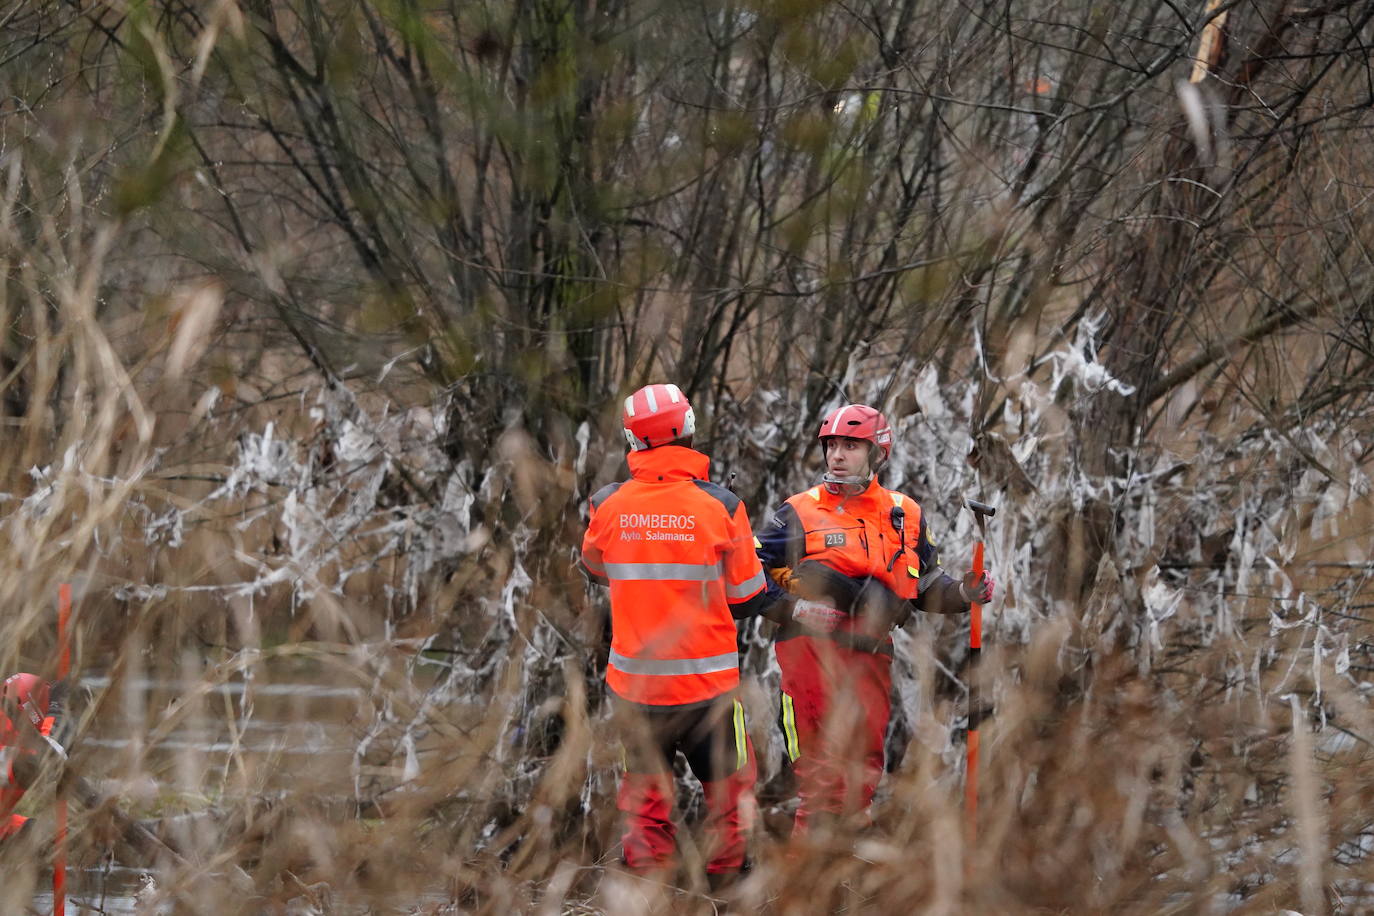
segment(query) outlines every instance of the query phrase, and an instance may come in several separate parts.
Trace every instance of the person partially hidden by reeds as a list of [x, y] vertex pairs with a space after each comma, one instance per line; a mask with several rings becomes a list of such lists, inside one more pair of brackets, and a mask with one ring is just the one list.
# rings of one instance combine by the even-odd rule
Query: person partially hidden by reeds
[[0, 843], [17, 835], [31, 819], [15, 812], [19, 802], [35, 781], [47, 755], [54, 752], [48, 739], [53, 733], [61, 707], [62, 684], [51, 685], [40, 677], [27, 673], [17, 673], [0, 683]]
[[591, 497], [589, 522], [581, 550], [581, 563], [592, 580], [609, 586], [612, 640], [606, 678], [625, 748], [625, 771], [618, 792], [618, 807], [627, 822], [622, 840], [623, 864], [633, 873], [665, 873], [672, 865], [675, 847], [673, 759], [680, 751], [705, 792], [705, 865], [712, 887], [720, 887], [744, 870], [756, 766], [740, 700], [736, 621], [759, 613], [782, 593], [770, 585], [753, 550], [753, 535], [744, 503], [729, 490], [708, 481], [709, 457], [691, 448], [696, 421], [690, 403], [675, 384], [651, 384], [625, 400], [622, 421], [629, 448], [630, 480], [607, 485]]
[[774, 641], [781, 676], [780, 718], [787, 753], [794, 767], [799, 797], [792, 835], [802, 836], [822, 822], [849, 819], [852, 826], [862, 828], [884, 767], [884, 740], [890, 714], [892, 629], [908, 621], [913, 610], [944, 614], [967, 613], [971, 602], [989, 603], [995, 587], [991, 574], [966, 574], [961, 582], [943, 571], [919, 504], [910, 497], [879, 485], [876, 474], [891, 454], [892, 431], [881, 412], [867, 405], [847, 405], [830, 413], [818, 429], [827, 467], [821, 484], [788, 498], [758, 535], [757, 552], [763, 566], [797, 600], [772, 605], [767, 616], [781, 624]]

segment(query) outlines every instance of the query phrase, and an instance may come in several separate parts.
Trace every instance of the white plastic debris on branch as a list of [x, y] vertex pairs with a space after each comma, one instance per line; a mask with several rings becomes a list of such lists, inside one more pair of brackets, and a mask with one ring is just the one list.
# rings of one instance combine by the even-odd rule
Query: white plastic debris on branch
[[1108, 391], [1126, 397], [1135, 393], [1135, 387], [1114, 378], [1110, 372], [1096, 357], [1097, 338], [1107, 317], [1104, 313], [1083, 320], [1076, 329], [1074, 344], [1063, 349], [1055, 351], [1045, 356], [1041, 362], [1053, 363], [1053, 373], [1047, 389], [1051, 396], [1057, 395], [1062, 384], [1071, 379], [1079, 383], [1088, 392]]

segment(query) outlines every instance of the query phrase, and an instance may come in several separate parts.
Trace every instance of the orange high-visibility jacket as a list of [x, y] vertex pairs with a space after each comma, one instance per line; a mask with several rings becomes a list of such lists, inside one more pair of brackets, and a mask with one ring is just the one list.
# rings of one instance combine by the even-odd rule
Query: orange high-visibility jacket
[[[868, 621], [861, 619], [864, 605], [883, 609], [895, 622], [903, 619], [901, 609], [916, 604], [922, 590], [922, 576], [929, 573], [943, 578], [936, 551], [927, 534], [919, 504], [908, 496], [882, 487], [875, 478], [861, 494], [841, 496], [820, 485], [790, 497], [760, 534], [758, 547], [761, 560], [790, 589], [812, 600], [829, 600], [852, 615], [829, 637], [844, 643], [851, 633], [860, 632], [879, 639], [873, 650], [891, 653], [886, 620]], [[847, 587], [821, 594], [806, 594], [815, 581], [802, 581], [807, 564], [819, 564], [842, 577]], [[818, 634], [788, 626], [778, 634], [779, 639]], [[840, 602], [843, 593], [853, 597], [853, 602]], [[822, 579], [819, 586], [825, 590], [829, 584]], [[878, 632], [871, 631], [874, 623], [881, 625]]]
[[[918, 533], [921, 528], [921, 508], [915, 501], [898, 492], [885, 489], [874, 480], [863, 493], [845, 499], [820, 485], [790, 497], [787, 502], [797, 514], [805, 538], [802, 558], [819, 562], [848, 577], [876, 579], [901, 599], [911, 600], [917, 597], [920, 563], [916, 550]], [[901, 531], [893, 524], [893, 508], [901, 509]]]
[[582, 546], [582, 564], [592, 576], [610, 586], [612, 642], [606, 680], [611, 690], [626, 701], [653, 706], [685, 706], [707, 702], [737, 687], [739, 680], [735, 619], [759, 613], [771, 601], [768, 583], [753, 547], [753, 533], [742, 501], [730, 491], [707, 480], [709, 458], [689, 448], [670, 445], [627, 454], [632, 479], [604, 487], [592, 497], [589, 524]]

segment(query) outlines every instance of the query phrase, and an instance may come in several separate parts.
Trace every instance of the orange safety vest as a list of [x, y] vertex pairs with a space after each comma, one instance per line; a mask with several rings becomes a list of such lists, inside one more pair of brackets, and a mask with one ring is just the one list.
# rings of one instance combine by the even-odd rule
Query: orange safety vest
[[592, 497], [589, 524], [582, 546], [582, 562], [591, 573], [610, 582], [612, 641], [606, 684], [624, 700], [654, 706], [685, 706], [709, 701], [735, 688], [739, 682], [736, 626], [730, 605], [741, 605], [765, 591], [767, 581], [753, 547], [753, 535], [742, 500], [728, 490], [707, 480], [710, 459], [689, 448], [670, 445], [627, 454], [632, 480], [607, 486]]
[[[901, 493], [885, 489], [874, 479], [863, 493], [846, 497], [832, 493], [822, 485], [792, 496], [786, 501], [795, 511], [804, 535], [804, 546], [800, 560], [819, 562], [845, 576], [858, 580], [875, 580], [900, 600], [915, 600], [918, 595], [920, 563], [916, 552], [921, 523], [921, 508], [915, 501]], [[861, 629], [862, 621], [852, 619], [841, 625], [839, 633]], [[894, 522], [894, 508], [900, 509], [901, 529]]]

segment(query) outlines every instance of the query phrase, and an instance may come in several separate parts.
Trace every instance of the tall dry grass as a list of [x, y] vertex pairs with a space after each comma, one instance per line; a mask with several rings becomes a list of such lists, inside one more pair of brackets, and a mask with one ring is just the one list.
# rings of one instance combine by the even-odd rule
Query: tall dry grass
[[[1151, 629], [1126, 616], [1140, 588], [1104, 561], [1084, 605], [1064, 601], [1044, 612], [1012, 582], [980, 674], [994, 710], [984, 725], [979, 841], [966, 842], [961, 805], [961, 632], [956, 621], [922, 621], [903, 640], [905, 760], [885, 781], [872, 828], [787, 842], [787, 802], [766, 789], [753, 843], [754, 872], [723, 897], [708, 897], [688, 831], [674, 887], [626, 875], [615, 868], [614, 782], [618, 756], [598, 677], [604, 658], [599, 606], [567, 562], [576, 519], [545, 518], [514, 543], [493, 542], [475, 521], [461, 532], [463, 557], [446, 577], [422, 577], [418, 586], [435, 610], [394, 621], [371, 601], [406, 578], [381, 568], [435, 544], [416, 535], [406, 543], [368, 474], [378, 455], [348, 458], [344, 446], [359, 424], [326, 414], [315, 440], [282, 440], [286, 453], [263, 465], [265, 416], [223, 421], [240, 435], [235, 463], [198, 464], [206, 482], [161, 459], [163, 402], [194, 366], [174, 367], [194, 316], [143, 333], [145, 348], [123, 353], [92, 314], [111, 224], [79, 238], [48, 230], [19, 269], [36, 299], [7, 302], [11, 322], [32, 334], [31, 360], [16, 373], [30, 399], [7, 459], [4, 670], [53, 671], [53, 597], [60, 582], [77, 584], [76, 674], [70, 768], [95, 794], [71, 785], [73, 887], [87, 900], [137, 891], [109, 875], [112, 860], [152, 876], [137, 903], [145, 912], [669, 912], [1178, 913], [1361, 912], [1372, 906], [1369, 698], [1356, 655], [1322, 652], [1321, 638], [1362, 646], [1369, 624], [1358, 612], [1359, 584], [1306, 582], [1309, 597], [1343, 616], [1304, 622], [1263, 577], [1224, 601], [1236, 615], [1228, 627], [1211, 626], [1210, 568], [1178, 583], [1185, 611]], [[575, 486], [512, 436], [472, 505], [491, 514], [523, 487], [525, 506], [576, 498]], [[46, 879], [51, 780], [25, 801], [41, 826], [24, 849], [7, 849], [0, 910], [23, 912]], [[765, 630], [750, 630], [748, 703], [765, 780], [781, 781]], [[1035, 503], [1008, 508], [992, 559], [1013, 571], [1046, 565], [1046, 556], [1013, 557]], [[331, 706], [270, 691], [291, 684], [343, 688]], [[315, 528], [289, 513], [283, 491], [301, 501], [314, 492]], [[277, 727], [268, 750], [249, 736], [264, 718]], [[683, 780], [683, 815], [690, 828], [700, 803]], [[151, 523], [172, 506], [179, 538]], [[348, 515], [360, 488], [373, 501], [362, 517]], [[311, 442], [332, 442], [328, 467]], [[338, 726], [321, 745], [311, 728]], [[278, 429], [309, 429], [289, 414]], [[312, 459], [320, 480], [298, 476]], [[437, 625], [456, 612], [457, 632]]]
[[[309, 199], [315, 155], [342, 170], [390, 149], [387, 177], [430, 182], [418, 136], [426, 99], [385, 123], [395, 98], [362, 90], [335, 147], [309, 145], [285, 98], [311, 75], [288, 66], [242, 84], [273, 31], [224, 2], [203, 22], [165, 4], [168, 27], [104, 6], [44, 49], [95, 74], [5, 157], [0, 237], [4, 330], [0, 671], [54, 671], [56, 587], [77, 589], [70, 767], [72, 888], [86, 901], [139, 894], [139, 907], [187, 912], [876, 912], [1370, 912], [1370, 620], [1365, 351], [1364, 162], [1357, 78], [1319, 83], [1326, 42], [1360, 37], [1318, 20], [1300, 36], [1314, 51], [1298, 89], [1312, 133], [1279, 168], [1264, 104], [1246, 102], [1236, 143], [1265, 166], [1221, 216], [1153, 191], [1215, 178], [1157, 154], [1180, 119], [1163, 72], [1116, 66], [1099, 6], [997, 32], [966, 10], [926, 19], [894, 4], [890, 26], [943, 60], [900, 56], [881, 80], [873, 130], [785, 106], [722, 118], [690, 97], [652, 96], [649, 126], [605, 162], [650, 161], [644, 214], [678, 227], [665, 238], [748, 239], [755, 224], [779, 234], [708, 252], [641, 238], [593, 347], [568, 356], [559, 306], [581, 310], [590, 254], [571, 237], [518, 236], [525, 210], [511, 203], [507, 239], [550, 254], [541, 299], [520, 263], [491, 279], [472, 267], [493, 245], [485, 234], [456, 254], [442, 237], [453, 208], [421, 205], [365, 240], [430, 297], [421, 323], [337, 237], [372, 201], [366, 182], [317, 226]], [[764, 776], [752, 874], [724, 900], [706, 898], [690, 838], [673, 887], [644, 882], [615, 869], [617, 739], [606, 718], [604, 600], [573, 568], [586, 494], [621, 472], [613, 391], [638, 371], [699, 375], [707, 441], [762, 525], [769, 504], [813, 481], [809, 413], [841, 395], [884, 403], [902, 437], [887, 482], [920, 498], [953, 566], [975, 532], [948, 496], [984, 485], [1002, 495], [989, 555], [1005, 588], [989, 615], [979, 841], [963, 838], [961, 773], [966, 633], [958, 620], [918, 620], [899, 641], [900, 764], [883, 785], [874, 828], [789, 845], [767, 628], [745, 628], [746, 697]], [[873, 32], [841, 4], [779, 5], [773, 46], [742, 44], [713, 64], [734, 89], [808, 98], [829, 38], [862, 48]], [[47, 878], [57, 764], [24, 802], [39, 829], [5, 852], [0, 912], [25, 912]], [[1125, 408], [1111, 369], [1154, 360], [1166, 339], [1175, 349], [1146, 368], [1195, 371], [1195, 380]], [[1142, 3], [1120, 57], [1183, 55], [1188, 31]], [[570, 25], [541, 6], [524, 38], [563, 67]], [[536, 130], [481, 192], [504, 196], [543, 159]], [[282, 20], [279, 52], [306, 52], [323, 7], [303, 3]], [[250, 96], [295, 144], [220, 123]], [[450, 316], [451, 278], [506, 302]], [[1206, 252], [1187, 296], [1169, 300], [1178, 252]], [[465, 66], [508, 65], [494, 32], [459, 54]], [[685, 118], [699, 116], [703, 147], [657, 156]], [[1055, 97], [1028, 101], [1015, 90], [1021, 70], [1061, 81]], [[377, 40], [436, 53], [399, 13]], [[1163, 246], [1161, 226], [1214, 220], [1192, 245]], [[860, 193], [871, 177], [911, 204], [891, 211]], [[1102, 414], [1139, 422], [1123, 440], [1096, 439]], [[687, 17], [652, 26], [655, 54], [669, 52]], [[497, 368], [477, 370], [474, 339], [502, 342]], [[872, 260], [862, 279], [831, 268], [857, 247]], [[678, 175], [698, 156], [735, 183]], [[434, 90], [435, 112], [470, 87], [458, 79]], [[712, 99], [717, 87], [690, 66], [681, 82]], [[690, 827], [701, 802], [684, 779], [682, 816]], [[104, 104], [118, 110], [108, 137], [91, 127]], [[834, 184], [825, 206], [779, 215]], [[1158, 221], [1137, 220], [1136, 198], [1162, 204]], [[185, 153], [184, 115], [208, 148]], [[981, 478], [965, 463], [976, 425]], [[1294, 332], [1236, 337], [1270, 322]], [[500, 134], [496, 116], [461, 127]], [[116, 62], [138, 73], [100, 84]]]

